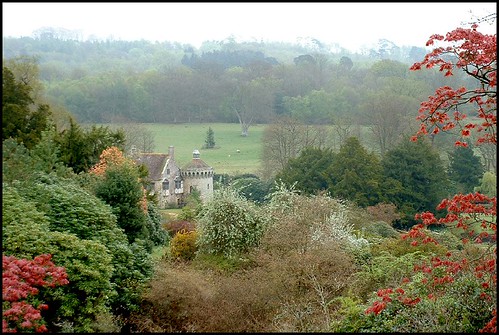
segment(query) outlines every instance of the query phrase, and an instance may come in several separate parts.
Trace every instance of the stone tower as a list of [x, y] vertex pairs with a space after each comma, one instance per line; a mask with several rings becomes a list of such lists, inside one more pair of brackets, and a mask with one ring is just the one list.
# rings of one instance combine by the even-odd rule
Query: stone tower
[[214, 173], [213, 168], [200, 159], [200, 153], [197, 149], [193, 151], [193, 157], [191, 162], [184, 166], [181, 170], [181, 175], [184, 183], [183, 187], [184, 195], [189, 195], [192, 191], [197, 190], [200, 194], [201, 200], [205, 201], [212, 197], [213, 191], [213, 177]]

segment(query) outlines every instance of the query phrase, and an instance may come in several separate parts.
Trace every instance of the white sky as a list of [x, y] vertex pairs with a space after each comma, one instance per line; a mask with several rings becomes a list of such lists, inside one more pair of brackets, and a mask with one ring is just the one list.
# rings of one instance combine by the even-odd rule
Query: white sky
[[[204, 40], [222, 40], [232, 35], [238, 40], [276, 41], [295, 42], [301, 37], [311, 37], [325, 43], [336, 43], [353, 51], [372, 44], [383, 38], [390, 40], [399, 46], [407, 45], [424, 47], [429, 37], [436, 33], [444, 35], [464, 22], [496, 12], [496, 3], [491, 2], [469, 3], [433, 3], [429, 2], [399, 3], [322, 3], [267, 3], [263, 2], [203, 3], [190, 2], [178, 3], [41, 3], [3, 3], [2, 8], [3, 37], [31, 36], [33, 31], [42, 27], [59, 27], [71, 30], [79, 30], [84, 38], [94, 35], [99, 38], [109, 38], [127, 40], [174, 41], [191, 44], [198, 48]], [[483, 23], [479, 29], [482, 33], [496, 34], [496, 26]]]

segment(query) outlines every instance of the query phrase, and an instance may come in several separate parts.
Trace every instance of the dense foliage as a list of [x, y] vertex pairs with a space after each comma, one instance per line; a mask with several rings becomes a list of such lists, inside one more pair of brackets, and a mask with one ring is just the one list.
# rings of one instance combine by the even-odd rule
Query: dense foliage
[[397, 205], [400, 212], [404, 214], [403, 223], [410, 226], [414, 223], [414, 215], [418, 212], [435, 209], [443, 197], [448, 196], [448, 181], [443, 162], [438, 153], [427, 141], [412, 142], [407, 139], [394, 148], [387, 152], [382, 161], [384, 181], [386, 191], [385, 195], [389, 201]]
[[42, 104], [37, 105], [32, 111], [34, 101], [31, 96], [31, 87], [27, 84], [16, 80], [11, 70], [4, 65], [2, 75], [2, 140], [10, 138], [15, 138], [19, 143], [23, 143], [27, 148], [31, 148], [39, 142], [41, 138], [41, 133], [48, 124], [50, 116], [50, 110], [48, 105]]
[[473, 192], [474, 188], [478, 185], [481, 178], [484, 172], [484, 168], [479, 156], [476, 155], [471, 147], [463, 147], [459, 146], [454, 148], [454, 150], [450, 153], [449, 158], [450, 162], [448, 172], [450, 181], [454, 182], [455, 184], [456, 193], [468, 193]]
[[[176, 45], [119, 42], [104, 44], [97, 42], [67, 43], [53, 35], [23, 41], [60, 47], [58, 51], [84, 59], [94, 51], [116, 53], [124, 58], [113, 71], [100, 73], [89, 68], [57, 70], [56, 63], [43, 63], [44, 78], [58, 78], [59, 82], [46, 82], [53, 97], [65, 100], [71, 110], [86, 120], [141, 119], [172, 122], [221, 120], [240, 123], [245, 137], [252, 122], [273, 122], [266, 131], [264, 154], [272, 166], [265, 180], [256, 175], [218, 176], [213, 197], [203, 203], [195, 193], [177, 218], [165, 223], [153, 199], [148, 198], [143, 185], [148, 172], [140, 168], [121, 150], [131, 147], [122, 132], [102, 127], [83, 128], [73, 119], [61, 127], [42, 100], [36, 65], [4, 60], [4, 106], [13, 118], [3, 120], [2, 193], [3, 331], [104, 332], [496, 332], [496, 179], [491, 157], [482, 145], [496, 146], [496, 36], [481, 35], [474, 27], [431, 37], [428, 46], [442, 39], [454, 46], [433, 49], [426, 57], [412, 66], [412, 70], [437, 66], [446, 78], [438, 83], [433, 80], [438, 71], [412, 73], [402, 62], [386, 59], [361, 67], [357, 58], [341, 57], [335, 65], [319, 43], [315, 52], [299, 52], [280, 64], [258, 52], [236, 52], [240, 46], [233, 41], [219, 46], [223, 51], [196, 56], [194, 49]], [[435, 88], [435, 94], [422, 103], [418, 119], [421, 124], [415, 127], [407, 118], [414, 105]], [[141, 72], [159, 47], [168, 49], [159, 55], [177, 59], [162, 59], [156, 69]], [[439, 133], [459, 129], [456, 150], [449, 150]], [[332, 123], [340, 141], [333, 144], [321, 124]], [[139, 71], [120, 72], [130, 60], [140, 57]], [[361, 145], [360, 137], [368, 137], [379, 149], [371, 152]], [[184, 52], [186, 66], [164, 66], [179, 61]], [[243, 63], [231, 57], [244, 55], [252, 59]], [[99, 66], [110, 66], [101, 58], [92, 61]], [[473, 88], [450, 88], [454, 85], [471, 84]], [[368, 126], [366, 135], [356, 125]], [[146, 53], [141, 47], [151, 47], [154, 52]], [[407, 132], [417, 133], [410, 142]], [[383, 59], [390, 53], [376, 52]], [[270, 185], [277, 171], [277, 181]]]
[[[112, 132], [109, 128], [95, 126], [86, 131], [71, 119], [68, 128], [61, 130], [48, 119], [46, 123], [39, 123], [32, 129], [37, 134], [36, 141], [26, 142], [26, 131], [12, 131], [3, 139], [2, 172], [3, 177], [2, 194], [2, 252], [5, 260], [11, 260], [3, 276], [5, 290], [16, 290], [16, 282], [8, 273], [14, 274], [17, 262], [26, 268], [26, 275], [39, 264], [37, 272], [25, 280], [36, 282], [37, 287], [24, 292], [14, 300], [4, 293], [3, 305], [7, 313], [3, 317], [3, 328], [23, 331], [90, 332], [120, 329], [129, 314], [138, 308], [141, 295], [152, 272], [151, 248], [168, 243], [168, 233], [162, 227], [161, 217], [153, 203], [148, 204], [141, 181], [145, 172], [124, 159], [107, 165], [98, 164], [103, 150], [110, 147], [120, 152], [113, 144], [123, 145], [124, 137], [121, 131]], [[20, 81], [5, 68], [11, 89], [11, 95], [4, 95], [4, 100], [13, 103], [17, 93], [21, 100], [26, 92], [26, 104], [21, 106], [29, 111], [37, 101], [29, 85]], [[123, 194], [129, 194], [126, 188], [133, 188], [137, 191], [129, 196], [129, 203], [108, 201], [113, 192], [124, 199]], [[54, 269], [54, 283], [64, 286], [49, 285], [42, 279], [45, 268]], [[136, 209], [137, 216], [121, 215], [126, 208]], [[55, 278], [60, 273], [68, 277]], [[98, 168], [91, 171], [92, 164]]]
[[197, 241], [200, 253], [217, 254], [221, 254], [228, 257], [234, 257], [241, 253], [247, 252], [250, 248], [258, 245], [260, 237], [265, 226], [266, 219], [251, 202], [245, 199], [230, 187], [226, 187], [215, 191], [213, 198], [208, 201], [203, 207], [198, 220], [197, 229], [199, 232], [199, 237]]

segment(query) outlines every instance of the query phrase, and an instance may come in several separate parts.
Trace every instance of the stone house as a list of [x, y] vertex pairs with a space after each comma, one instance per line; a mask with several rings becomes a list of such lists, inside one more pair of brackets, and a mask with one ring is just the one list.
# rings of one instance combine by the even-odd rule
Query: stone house
[[202, 201], [209, 199], [213, 193], [213, 178], [214, 172], [213, 168], [200, 159], [200, 154], [198, 150], [194, 150], [192, 160], [183, 167], [179, 167], [174, 156], [174, 147], [170, 145], [168, 154], [160, 153], [140, 153], [136, 155], [135, 161], [139, 164], [143, 164], [148, 168], [150, 184], [148, 188], [149, 194], [157, 196], [159, 208], [165, 208], [175, 206], [182, 206], [185, 202], [185, 198], [196, 189], [199, 193]]

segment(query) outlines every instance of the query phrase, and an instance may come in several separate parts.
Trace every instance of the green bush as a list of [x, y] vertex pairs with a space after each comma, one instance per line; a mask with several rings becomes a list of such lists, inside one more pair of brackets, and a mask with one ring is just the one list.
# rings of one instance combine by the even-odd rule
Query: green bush
[[149, 228], [150, 238], [154, 246], [162, 246], [167, 244], [170, 240], [170, 236], [167, 230], [163, 226], [162, 217], [156, 204], [152, 202], [148, 202], [147, 206], [148, 208], [148, 214], [146, 218]]
[[111, 253], [103, 244], [97, 241], [80, 239], [73, 234], [66, 232], [58, 232], [49, 230], [49, 219], [41, 212], [37, 210], [35, 204], [22, 198], [15, 189], [3, 186], [2, 252], [6, 255], [13, 255], [19, 258], [31, 259], [37, 255], [47, 253], [52, 254], [54, 264], [64, 267], [68, 275], [69, 284], [63, 287], [42, 289], [37, 298], [49, 305], [49, 310], [44, 312], [44, 318], [50, 331], [61, 331], [56, 323], [71, 324], [74, 330], [78, 332], [92, 332], [92, 323], [96, 316], [109, 311], [107, 304], [116, 294], [111, 283], [111, 278], [113, 270]]
[[[433, 289], [433, 297], [429, 297], [428, 286], [421, 281], [426, 278], [420, 273], [413, 276], [411, 281], [401, 286], [403, 290], [402, 297], [407, 297], [411, 299], [420, 298], [421, 300], [414, 304], [404, 304], [398, 292], [390, 295], [391, 300], [379, 314], [365, 313], [366, 309], [375, 301], [382, 300], [374, 293], [361, 312], [357, 309], [350, 308], [345, 310], [346, 317], [333, 325], [334, 332], [360, 332], [383, 333], [478, 333], [492, 318], [492, 311], [495, 307], [495, 299], [488, 299], [481, 297], [483, 279], [477, 278], [472, 272], [464, 271], [454, 275], [454, 281], [446, 284], [439, 290]], [[489, 288], [489, 295], [493, 289]]]
[[228, 187], [215, 190], [212, 198], [203, 207], [198, 217], [197, 226], [199, 237], [198, 241], [199, 251], [203, 253], [222, 254], [228, 257], [232, 257], [245, 252], [259, 244], [261, 236], [264, 230], [266, 220], [262, 214], [253, 203], [245, 199], [234, 190]]
[[382, 237], [383, 238], [400, 238], [400, 233], [389, 224], [387, 222], [383, 221], [379, 221], [377, 222], [373, 222], [369, 225], [367, 225], [363, 228], [363, 232], [367, 234], [370, 234]]

